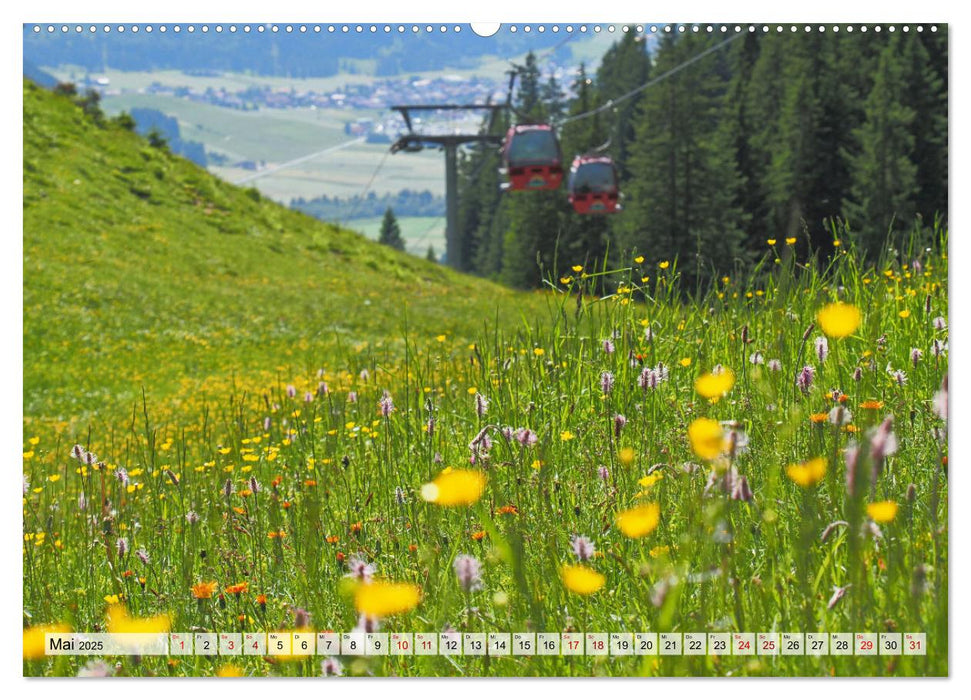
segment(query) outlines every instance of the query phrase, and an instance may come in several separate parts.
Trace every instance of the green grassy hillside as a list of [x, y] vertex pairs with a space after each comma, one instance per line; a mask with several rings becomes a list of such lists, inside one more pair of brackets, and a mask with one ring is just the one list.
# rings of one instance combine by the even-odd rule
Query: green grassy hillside
[[109, 413], [106, 408], [128, 410], [144, 388], [157, 400], [230, 374], [303, 373], [355, 351], [384, 358], [391, 348], [400, 350], [407, 325], [409, 336], [430, 342], [440, 334], [461, 340], [496, 317], [496, 310], [516, 298], [516, 314], [538, 306], [540, 301], [388, 249], [258, 197], [255, 192], [231, 186], [115, 125], [98, 126], [69, 100], [24, 83], [24, 410], [28, 420], [64, 421]]

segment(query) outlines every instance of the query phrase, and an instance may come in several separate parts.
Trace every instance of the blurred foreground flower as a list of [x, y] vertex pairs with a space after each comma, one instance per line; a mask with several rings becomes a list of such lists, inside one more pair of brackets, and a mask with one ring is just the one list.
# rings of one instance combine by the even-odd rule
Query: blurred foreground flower
[[434, 481], [424, 484], [421, 489], [421, 494], [424, 500], [444, 506], [459, 506], [470, 505], [478, 501], [484, 491], [487, 480], [485, 473], [473, 470], [453, 470], [447, 469], [436, 477]]
[[68, 633], [72, 631], [71, 627], [65, 624], [57, 623], [36, 625], [23, 630], [23, 660], [33, 660], [45, 658], [45, 635], [49, 633], [52, 634], [61, 634]]
[[884, 524], [893, 521], [896, 516], [898, 509], [897, 503], [893, 501], [887, 500], [868, 504], [866, 510], [869, 517], [877, 523]]
[[571, 592], [582, 595], [590, 595], [596, 592], [602, 588], [606, 578], [601, 574], [588, 567], [581, 565], [564, 565], [561, 569], [561, 577], [565, 587]]
[[817, 321], [825, 334], [832, 338], [842, 338], [850, 335], [857, 330], [861, 322], [861, 314], [859, 309], [853, 305], [839, 302], [825, 306], [817, 313]]
[[650, 503], [617, 513], [616, 524], [623, 534], [632, 538], [638, 538], [646, 536], [655, 530], [659, 522], [660, 508], [657, 503]]
[[386, 617], [410, 611], [417, 606], [421, 599], [421, 590], [417, 585], [408, 583], [399, 583], [380, 581], [359, 584], [355, 592], [354, 603], [358, 612], [371, 617]]
[[130, 617], [124, 605], [119, 604], [110, 606], [107, 613], [108, 620], [107, 631], [113, 634], [156, 634], [169, 632], [171, 625], [170, 617], [165, 614], [144, 618], [136, 618]]
[[710, 373], [699, 376], [695, 381], [695, 389], [701, 396], [711, 399], [719, 398], [729, 392], [734, 385], [735, 379], [734, 375], [731, 370], [724, 367], [720, 373]]
[[698, 418], [691, 423], [688, 429], [688, 435], [692, 450], [702, 459], [711, 460], [716, 458], [722, 453], [725, 441], [723, 428], [719, 422], [708, 418]]
[[821, 481], [825, 475], [827, 468], [827, 463], [825, 458], [819, 457], [800, 464], [791, 464], [786, 469], [787, 476], [796, 484], [801, 487], [806, 488], [812, 487]]

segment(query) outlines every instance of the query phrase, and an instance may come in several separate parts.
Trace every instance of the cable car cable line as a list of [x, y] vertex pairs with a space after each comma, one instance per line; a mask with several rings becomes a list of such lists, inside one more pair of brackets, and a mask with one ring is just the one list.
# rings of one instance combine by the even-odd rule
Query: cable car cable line
[[672, 76], [714, 52], [719, 50], [747, 34], [740, 32], [710, 47], [684, 62], [619, 96], [610, 100], [603, 105], [579, 114], [567, 117], [557, 122], [557, 126], [562, 126], [614, 108], [618, 104], [624, 102], [654, 85]]
[[343, 227], [344, 223], [353, 218], [361, 204], [365, 199], [379, 172], [383, 167], [389, 155], [391, 155], [391, 151], [385, 151], [381, 159], [369, 179], [354, 205], [349, 215], [342, 217], [339, 221], [339, 225]]

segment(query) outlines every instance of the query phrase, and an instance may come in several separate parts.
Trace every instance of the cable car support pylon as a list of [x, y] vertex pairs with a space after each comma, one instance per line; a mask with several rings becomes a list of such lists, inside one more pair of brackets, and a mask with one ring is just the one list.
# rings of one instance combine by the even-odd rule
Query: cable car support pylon
[[[499, 146], [503, 141], [503, 136], [491, 133], [497, 112], [508, 109], [507, 104], [445, 104], [435, 105], [422, 104], [418, 105], [399, 105], [390, 107], [402, 115], [408, 130], [391, 147], [391, 153], [403, 152], [416, 152], [432, 146], [444, 149], [446, 165], [446, 264], [457, 270], [467, 270], [464, 242], [458, 229], [458, 176], [457, 153], [459, 146], [476, 143]], [[420, 111], [491, 111], [488, 129], [483, 133], [422, 134], [414, 130], [411, 114]]]

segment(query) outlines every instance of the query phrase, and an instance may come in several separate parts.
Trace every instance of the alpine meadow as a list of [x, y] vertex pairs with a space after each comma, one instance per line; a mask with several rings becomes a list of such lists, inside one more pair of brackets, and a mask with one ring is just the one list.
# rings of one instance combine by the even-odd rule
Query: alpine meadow
[[[629, 99], [625, 95], [724, 40], [720, 36], [664, 35], [649, 49], [630, 32], [594, 67], [580, 66], [568, 90], [543, 77], [542, 51], [520, 66], [515, 107], [487, 128], [504, 135], [516, 120], [557, 124], [567, 158], [609, 143], [623, 197], [617, 214], [580, 216], [559, 192], [502, 192], [499, 150], [473, 148], [459, 155], [459, 221], [467, 264], [459, 271], [403, 251], [406, 239], [387, 207], [380, 243], [233, 185], [172, 152], [163, 139], [138, 134], [129, 115], [106, 117], [93, 97], [65, 84], [51, 90], [23, 81], [23, 672], [25, 676], [948, 676], [948, 286], [946, 37], [832, 35], [743, 37]], [[47, 633], [313, 633], [383, 632], [924, 633], [927, 654], [618, 654], [398, 655], [265, 653], [237, 655], [48, 655]]]

